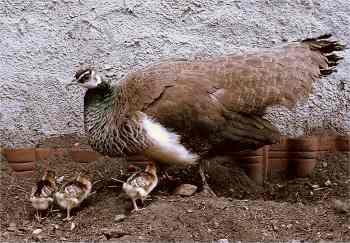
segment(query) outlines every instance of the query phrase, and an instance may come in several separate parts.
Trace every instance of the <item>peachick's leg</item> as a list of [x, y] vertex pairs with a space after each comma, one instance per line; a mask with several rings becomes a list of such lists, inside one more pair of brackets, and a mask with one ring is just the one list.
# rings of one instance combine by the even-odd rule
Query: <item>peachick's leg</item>
[[36, 211], [35, 217], [40, 223], [41, 219], [41, 216], [39, 215], [39, 211], [37, 208]]
[[63, 219], [63, 221], [70, 221], [72, 218], [70, 216], [71, 207], [69, 205], [67, 208], [67, 214], [66, 218]]
[[134, 209], [131, 211], [134, 212], [140, 210], [137, 205], [136, 200], [137, 199], [132, 198], [133, 205]]
[[203, 166], [203, 160], [199, 161], [199, 172], [202, 180], [203, 186], [203, 191], [208, 194], [213, 195], [211, 196], [216, 197], [216, 194], [214, 192], [209, 186], [206, 179]]

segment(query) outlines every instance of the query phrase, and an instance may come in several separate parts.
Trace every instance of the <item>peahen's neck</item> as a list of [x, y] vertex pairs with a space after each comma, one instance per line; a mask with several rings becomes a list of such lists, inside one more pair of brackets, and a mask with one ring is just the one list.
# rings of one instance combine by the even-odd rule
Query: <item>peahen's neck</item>
[[130, 113], [128, 97], [124, 87], [120, 81], [118, 86], [112, 86], [108, 83], [102, 82], [97, 88], [88, 90], [85, 95], [84, 100], [84, 125], [86, 134], [93, 149], [101, 153], [112, 157], [131, 153], [142, 150], [148, 140], [147, 141], [143, 135], [142, 128], [137, 117], [130, 117]]
[[99, 152], [106, 149], [101, 147], [101, 140], [107, 141], [110, 138], [106, 135], [110, 132], [114, 132], [110, 129], [113, 129], [113, 121], [115, 120], [113, 116], [114, 98], [117, 91], [118, 93], [118, 88], [114, 86], [107, 82], [103, 81], [97, 88], [87, 90], [84, 99], [84, 126], [87, 137], [88, 136], [90, 145]]

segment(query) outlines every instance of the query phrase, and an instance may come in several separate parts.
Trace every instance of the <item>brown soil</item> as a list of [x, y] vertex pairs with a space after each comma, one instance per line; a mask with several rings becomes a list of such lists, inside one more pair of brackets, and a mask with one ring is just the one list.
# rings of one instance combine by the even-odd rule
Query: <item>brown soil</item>
[[[64, 223], [65, 212], [55, 208], [40, 223], [33, 218], [34, 212], [28, 200], [31, 189], [35, 182], [35, 178], [14, 178], [5, 162], [1, 162], [1, 178], [0, 185], [1, 205], [0, 212], [1, 228], [0, 241], [9, 240], [87, 240], [168, 240], [173, 239], [200, 240], [225, 239], [238, 240], [269, 240], [273, 239], [286, 240], [294, 239], [305, 240], [333, 240], [350, 241], [350, 226], [349, 213], [337, 211], [334, 206], [334, 199], [346, 201], [350, 187], [349, 155], [337, 153], [330, 155], [319, 161], [311, 177], [301, 179], [285, 178], [276, 178], [262, 186], [257, 186], [237, 167], [219, 160], [210, 162], [208, 169], [209, 183], [219, 197], [214, 198], [202, 193], [197, 193], [190, 197], [183, 197], [172, 195], [173, 188], [180, 183], [190, 182], [197, 185], [201, 184], [195, 168], [169, 171], [169, 175], [175, 179], [171, 182], [163, 180], [147, 201], [143, 210], [130, 214], [131, 203], [121, 191], [121, 185], [109, 179], [113, 177], [125, 180], [129, 174], [125, 169], [127, 164], [124, 160], [105, 157], [93, 163], [85, 164], [74, 163], [69, 156], [52, 157], [47, 161], [40, 163], [36, 179], [45, 167], [49, 167], [56, 170], [59, 175], [65, 175], [65, 179], [70, 178], [79, 171], [85, 173], [93, 180], [96, 193], [84, 202], [79, 209], [73, 211], [73, 221]], [[124, 214], [128, 217], [120, 222], [114, 222], [115, 215]], [[31, 233], [36, 229], [43, 229], [37, 237]], [[72, 222], [76, 227], [71, 230]]]

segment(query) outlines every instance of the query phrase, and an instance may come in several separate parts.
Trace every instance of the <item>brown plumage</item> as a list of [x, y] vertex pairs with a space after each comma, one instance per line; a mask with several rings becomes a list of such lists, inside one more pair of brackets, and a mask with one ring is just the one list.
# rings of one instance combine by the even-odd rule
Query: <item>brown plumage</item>
[[125, 192], [131, 199], [133, 203], [134, 211], [136, 211], [140, 209], [137, 207], [136, 200], [139, 199], [143, 202], [152, 190], [156, 187], [158, 182], [158, 178], [156, 172], [156, 166], [154, 162], [150, 161], [144, 171], [139, 172], [134, 174], [130, 177], [128, 179], [124, 184], [123, 182], [123, 189]]
[[88, 178], [84, 176], [80, 175], [79, 175], [74, 179], [64, 184], [60, 190], [54, 194], [57, 204], [62, 208], [67, 210], [67, 217], [63, 220], [69, 220], [71, 219], [70, 214], [71, 209], [78, 207], [86, 198], [90, 195], [92, 187], [92, 184]]
[[37, 219], [40, 219], [39, 215], [39, 211], [43, 211], [46, 210], [53, 204], [54, 200], [54, 193], [55, 193], [57, 189], [56, 176], [54, 171], [48, 170], [47, 170], [42, 177], [32, 189], [30, 200], [32, 204], [32, 205], [36, 210], [36, 215]]
[[240, 150], [250, 148], [257, 148], [263, 145], [275, 143], [279, 140], [280, 133], [270, 122], [262, 118], [267, 107], [277, 105], [292, 107], [311, 92], [313, 82], [319, 78], [332, 72], [340, 58], [333, 52], [345, 49], [339, 42], [329, 40], [330, 34], [316, 38], [293, 42], [282, 46], [248, 52], [238, 55], [230, 55], [192, 60], [180, 59], [165, 60], [129, 74], [125, 79], [117, 81], [115, 87], [105, 81], [92, 69], [86, 69], [78, 73], [76, 79], [81, 86], [88, 88], [84, 101], [84, 117], [85, 129], [91, 145], [99, 152], [112, 156], [124, 154], [145, 154], [153, 160], [170, 164], [193, 164], [201, 156], [232, 150]]

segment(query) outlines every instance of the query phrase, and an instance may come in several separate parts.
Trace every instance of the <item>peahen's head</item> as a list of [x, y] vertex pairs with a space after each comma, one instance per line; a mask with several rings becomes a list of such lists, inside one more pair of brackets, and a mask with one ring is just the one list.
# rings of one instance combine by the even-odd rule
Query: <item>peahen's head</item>
[[96, 88], [102, 83], [102, 79], [100, 75], [97, 72], [97, 71], [92, 68], [85, 68], [77, 71], [74, 77], [74, 80], [69, 84], [67, 86], [73, 85], [77, 84], [83, 87], [88, 89], [92, 89]]

